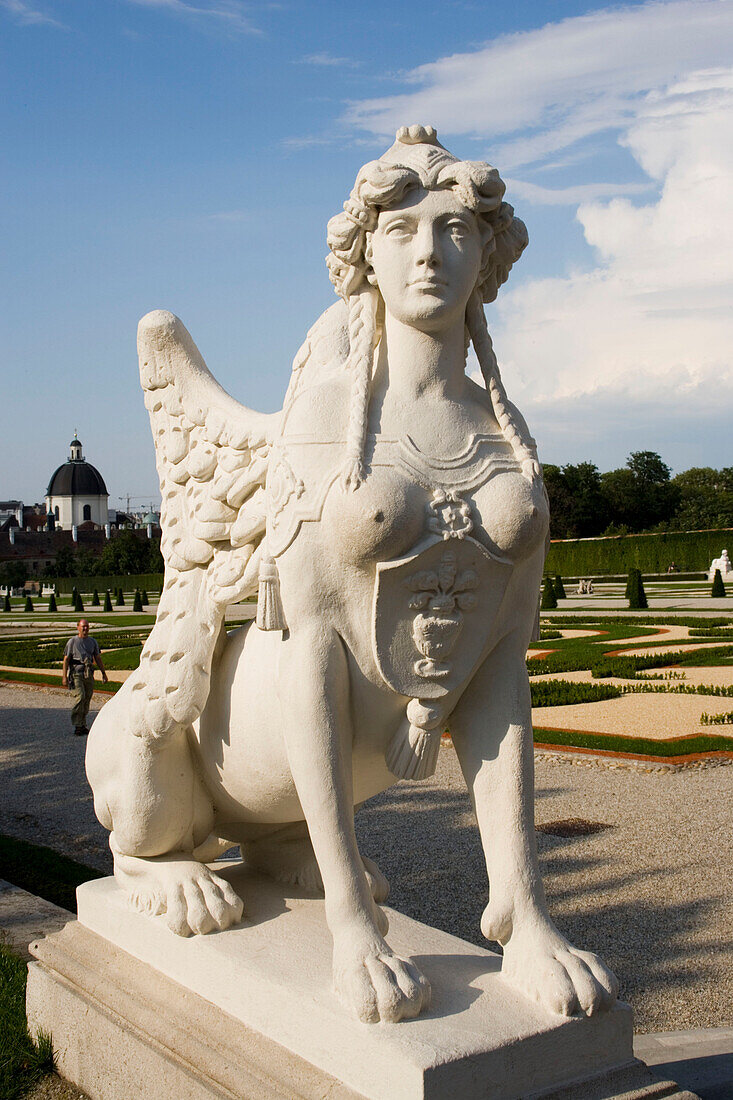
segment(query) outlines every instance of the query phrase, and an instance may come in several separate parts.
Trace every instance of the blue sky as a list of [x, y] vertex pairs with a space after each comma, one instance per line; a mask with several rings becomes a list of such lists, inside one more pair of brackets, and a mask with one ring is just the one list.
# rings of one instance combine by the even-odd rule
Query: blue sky
[[137, 378], [135, 331], [138, 318], [152, 308], [169, 308], [182, 317], [218, 380], [245, 404], [270, 412], [280, 406], [295, 351], [318, 314], [334, 300], [324, 263], [326, 222], [346, 198], [358, 167], [386, 147], [397, 125], [417, 121], [435, 124], [444, 143], [458, 155], [492, 160], [507, 182], [507, 197], [528, 224], [531, 245], [488, 315], [508, 391], [528, 417], [545, 462], [593, 460], [603, 469], [622, 464], [631, 449], [657, 449], [673, 467], [733, 465], [730, 428], [733, 411], [733, 3], [729, 0], [676, 0], [611, 8], [568, 2], [481, 3], [240, 3], [235, 0], [0, 0], [1, 351], [4, 414], [0, 498], [41, 499], [49, 474], [64, 457], [74, 428], [107, 481], [112, 503], [127, 492], [155, 500], [157, 487], [149, 429]]

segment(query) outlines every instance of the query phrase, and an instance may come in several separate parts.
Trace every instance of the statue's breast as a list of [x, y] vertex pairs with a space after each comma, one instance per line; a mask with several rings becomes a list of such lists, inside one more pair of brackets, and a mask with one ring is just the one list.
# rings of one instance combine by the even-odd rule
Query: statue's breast
[[304, 434], [281, 440], [273, 449], [267, 483], [269, 552], [276, 558], [290, 546], [304, 523], [323, 523], [323, 538], [336, 558], [364, 566], [404, 555], [421, 537], [426, 520], [426, 508], [437, 492], [468, 502], [475, 537], [494, 552], [516, 563], [532, 552], [546, 537], [549, 513], [541, 484], [531, 485], [521, 473], [510, 448], [502, 436], [476, 435], [470, 438], [462, 452], [452, 456], [433, 456], [420, 451], [409, 436], [401, 440], [370, 436], [365, 456], [368, 475], [357, 491], [343, 490], [339, 478], [345, 461], [345, 439], [317, 439]]
[[549, 510], [541, 482], [531, 484], [518, 470], [508, 470], [496, 473], [467, 496], [471, 504], [476, 532], [484, 532], [486, 544], [496, 552], [516, 563], [533, 553], [546, 538], [549, 524]]

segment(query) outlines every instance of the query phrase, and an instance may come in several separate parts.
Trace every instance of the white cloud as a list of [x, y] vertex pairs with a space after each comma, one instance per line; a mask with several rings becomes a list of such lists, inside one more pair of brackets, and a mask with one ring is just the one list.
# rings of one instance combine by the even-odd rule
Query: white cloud
[[205, 0], [204, 5], [189, 3], [184, 0], [128, 0], [128, 2], [141, 6], [168, 10], [176, 16], [199, 20], [203, 20], [240, 33], [257, 34], [262, 33], [252, 23], [247, 13], [248, 6], [238, 0]]
[[596, 201], [611, 196], [642, 194], [649, 191], [653, 184], [644, 182], [619, 184], [613, 183], [583, 184], [561, 188], [549, 188], [527, 181], [504, 177], [508, 192], [513, 200], [524, 198], [536, 205], [565, 206], [577, 206], [583, 203]]
[[23, 25], [45, 25], [65, 29], [65, 25], [50, 15], [38, 9], [34, 8], [24, 0], [0, 0], [0, 7], [9, 13], [18, 22]]
[[320, 67], [342, 67], [353, 68], [358, 66], [361, 63], [349, 57], [344, 57], [334, 56], [325, 51], [304, 56], [300, 59], [302, 63]]
[[[581, 204], [576, 215], [599, 261], [590, 271], [533, 281], [501, 295], [494, 310], [498, 347], [510, 390], [547, 420], [569, 401], [594, 395], [600, 415], [606, 402], [625, 395], [629, 402], [642, 402], [652, 418], [683, 407], [690, 415], [690, 431], [695, 432], [694, 415], [733, 407], [733, 70], [692, 74], [664, 91], [650, 94], [623, 139], [639, 163], [662, 183], [659, 201], [636, 207], [624, 198]], [[729, 440], [721, 441], [722, 450], [729, 452]]]
[[[539, 439], [563, 440], [563, 424], [572, 430], [565, 440], [582, 437], [586, 456], [610, 447], [634, 426], [642, 434], [666, 424], [671, 448], [685, 449], [680, 430], [701, 434], [697, 422], [720, 425], [733, 416], [733, 68], [733, 4], [728, 0], [676, 0], [596, 13], [495, 40], [474, 53], [440, 59], [407, 75], [414, 88], [405, 94], [351, 105], [348, 117], [360, 128], [382, 134], [411, 121], [430, 122], [447, 134], [461, 133], [492, 143], [490, 158], [502, 171], [528, 165], [539, 182], [512, 181], [508, 197], [523, 196], [534, 203], [577, 206], [576, 215], [589, 248], [588, 268], [507, 286], [491, 309], [490, 321], [508, 390], [526, 414]], [[585, 151], [578, 139], [592, 137], [594, 154], [626, 148], [647, 183], [584, 182], [559, 189], [545, 186], [550, 159], [563, 162], [566, 181]], [[730, 441], [721, 439], [721, 466], [729, 461]], [[629, 197], [646, 191], [654, 196], [641, 205]], [[619, 415], [625, 406], [634, 416]]]
[[439, 131], [492, 139], [492, 157], [506, 170], [540, 160], [590, 135], [621, 128], [633, 119], [640, 97], [697, 69], [729, 64], [733, 51], [733, 4], [726, 0], [675, 0], [617, 9], [607, 9], [549, 24], [539, 29], [499, 37], [475, 52], [451, 55], [408, 72], [404, 81], [415, 89], [401, 94], [352, 103], [346, 117], [357, 126], [385, 136], [408, 122], [419, 121], [435, 125]]

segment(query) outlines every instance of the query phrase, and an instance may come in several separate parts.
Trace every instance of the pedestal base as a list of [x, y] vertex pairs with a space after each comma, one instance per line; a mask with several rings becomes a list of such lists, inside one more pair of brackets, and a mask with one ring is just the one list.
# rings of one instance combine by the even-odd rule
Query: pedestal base
[[233, 866], [224, 872], [245, 899], [247, 920], [241, 927], [219, 934], [183, 940], [172, 935], [161, 920], [134, 913], [111, 878], [79, 887], [79, 921], [31, 947], [36, 960], [29, 971], [28, 1006], [30, 1026], [52, 1032], [61, 1072], [96, 1100], [132, 1100], [153, 1095], [158, 1100], [294, 1100], [298, 1098], [340, 1100], [530, 1100], [599, 1100], [673, 1097], [691, 1099], [671, 1083], [655, 1082], [631, 1052], [631, 1011], [625, 1004], [595, 1017], [565, 1019], [545, 1012], [509, 988], [499, 976], [500, 957], [389, 910], [391, 946], [400, 953], [412, 956], [431, 981], [434, 1001], [429, 1014], [394, 1025], [365, 1025], [347, 1016], [331, 990], [331, 945], [321, 899], [256, 878]]

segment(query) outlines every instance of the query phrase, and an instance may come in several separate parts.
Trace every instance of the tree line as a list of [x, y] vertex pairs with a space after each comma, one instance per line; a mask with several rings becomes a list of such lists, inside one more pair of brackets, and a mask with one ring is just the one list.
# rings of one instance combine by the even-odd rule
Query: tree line
[[551, 539], [562, 539], [674, 530], [681, 531], [733, 527], [733, 466], [717, 470], [710, 467], [694, 467], [672, 477], [670, 468], [656, 452], [638, 451], [630, 454], [624, 467], [603, 473], [591, 462], [559, 466], [550, 464], [544, 465], [544, 477], [551, 510]]

